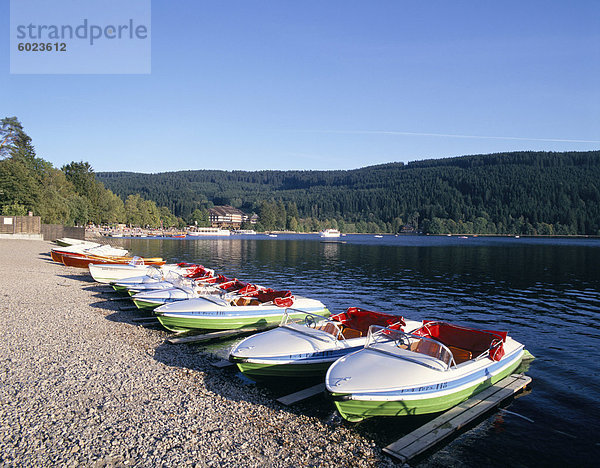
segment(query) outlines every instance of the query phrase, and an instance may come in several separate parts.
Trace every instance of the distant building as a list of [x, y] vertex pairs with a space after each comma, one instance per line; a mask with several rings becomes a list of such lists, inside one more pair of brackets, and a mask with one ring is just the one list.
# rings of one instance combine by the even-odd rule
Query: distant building
[[257, 223], [258, 216], [254, 214], [251, 217], [240, 210], [228, 205], [223, 206], [216, 206], [209, 209], [209, 219], [212, 227], [239, 229], [243, 223], [249, 221], [253, 224]]

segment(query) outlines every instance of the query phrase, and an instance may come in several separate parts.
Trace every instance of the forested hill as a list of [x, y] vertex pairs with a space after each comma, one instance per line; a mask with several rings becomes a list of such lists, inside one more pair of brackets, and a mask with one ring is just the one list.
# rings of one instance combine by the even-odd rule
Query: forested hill
[[226, 171], [204, 170], [149, 174], [118, 172], [97, 173], [98, 179], [122, 198], [136, 192], [162, 206], [168, 206], [175, 215], [189, 219], [194, 211], [216, 205], [230, 204], [248, 212], [256, 211], [263, 218], [264, 228], [288, 228], [292, 217], [304, 227], [309, 220], [313, 227], [336, 226], [348, 230], [394, 232], [412, 227], [425, 232], [440, 233], [453, 232], [535, 234], [600, 234], [600, 151], [584, 152], [520, 152], [471, 156], [380, 165], [345, 171]]

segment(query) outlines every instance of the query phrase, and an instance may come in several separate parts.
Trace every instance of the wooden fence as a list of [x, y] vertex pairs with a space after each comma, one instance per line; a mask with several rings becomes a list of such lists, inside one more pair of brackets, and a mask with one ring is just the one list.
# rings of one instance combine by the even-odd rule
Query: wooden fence
[[59, 238], [68, 237], [78, 239], [85, 239], [85, 228], [81, 227], [69, 227], [58, 224], [42, 224], [40, 216], [0, 216], [0, 234], [19, 235], [25, 234], [29, 236], [34, 235], [42, 235], [44, 240], [48, 240], [53, 241]]
[[84, 240], [85, 238], [85, 228], [81, 227], [69, 227], [58, 224], [41, 224], [41, 232], [43, 235], [44, 240], [53, 241], [60, 238], [65, 237]]
[[41, 218], [38, 216], [0, 216], [0, 234], [41, 234]]

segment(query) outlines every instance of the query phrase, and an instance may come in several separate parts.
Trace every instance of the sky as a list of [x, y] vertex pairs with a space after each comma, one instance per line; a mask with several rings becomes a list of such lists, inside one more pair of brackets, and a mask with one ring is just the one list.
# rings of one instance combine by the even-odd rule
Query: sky
[[38, 155], [59, 167], [72, 161], [88, 161], [96, 171], [158, 172], [205, 169], [239, 170], [288, 169], [313, 170], [350, 169], [384, 163], [513, 151], [583, 151], [600, 149], [600, 1], [538, 1], [278, 0], [153, 0], [151, 14], [151, 74], [43, 75], [10, 74], [9, 0], [0, 0], [0, 63], [0, 117], [17, 116], [32, 139]]

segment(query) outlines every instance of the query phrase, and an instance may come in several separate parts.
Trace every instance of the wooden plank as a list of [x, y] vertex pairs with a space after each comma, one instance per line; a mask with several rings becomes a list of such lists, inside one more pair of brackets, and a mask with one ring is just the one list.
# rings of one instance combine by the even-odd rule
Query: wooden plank
[[325, 388], [325, 383], [321, 383], [316, 385], [283, 397], [277, 399], [278, 402], [286, 406], [289, 406], [296, 403], [307, 399], [324, 392]]
[[513, 374], [462, 403], [452, 408], [433, 420], [384, 448], [384, 452], [404, 463], [427, 450], [448, 437], [499, 404], [504, 400], [524, 388], [531, 382], [531, 378], [526, 376]]
[[122, 301], [129, 300], [132, 298], [129, 296], [121, 296], [117, 297], [112, 297], [107, 300], [111, 301]]
[[131, 321], [136, 322], [158, 322], [157, 318], [155, 317], [140, 317], [138, 318], [132, 318]]
[[221, 361], [213, 362], [212, 361], [211, 365], [216, 368], [225, 368], [235, 366], [235, 364], [227, 360], [219, 360]]
[[128, 306], [120, 306], [119, 309], [121, 311], [129, 311], [138, 310], [138, 309], [135, 305], [132, 305]]
[[246, 328], [231, 330], [227, 330], [202, 334], [169, 338], [167, 341], [172, 344], [177, 344], [208, 341], [215, 339], [239, 336], [269, 329], [274, 327], [260, 327], [258, 328]]

